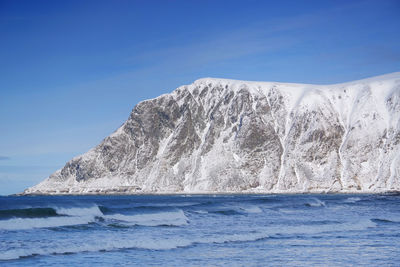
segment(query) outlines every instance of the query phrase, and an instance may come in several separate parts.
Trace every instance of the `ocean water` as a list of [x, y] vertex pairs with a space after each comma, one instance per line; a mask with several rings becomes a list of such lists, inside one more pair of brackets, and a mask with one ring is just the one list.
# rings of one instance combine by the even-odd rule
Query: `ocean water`
[[206, 195], [177, 195], [173, 196], [44, 196], [0, 197], [0, 266], [127, 266], [328, 266], [400, 266], [400, 195]]

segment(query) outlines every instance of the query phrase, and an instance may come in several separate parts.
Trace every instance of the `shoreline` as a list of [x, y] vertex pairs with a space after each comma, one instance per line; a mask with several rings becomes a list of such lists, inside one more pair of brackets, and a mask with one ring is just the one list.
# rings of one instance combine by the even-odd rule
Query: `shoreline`
[[183, 192], [157, 192], [129, 193], [123, 193], [119, 192], [113, 193], [74, 193], [52, 193], [48, 194], [42, 193], [20, 193], [8, 195], [5, 196], [55, 196], [209, 196], [216, 195], [220, 196], [229, 195], [395, 195], [393, 196], [400, 195], [400, 191], [394, 191], [370, 192], [306, 192], [195, 192], [191, 193]]

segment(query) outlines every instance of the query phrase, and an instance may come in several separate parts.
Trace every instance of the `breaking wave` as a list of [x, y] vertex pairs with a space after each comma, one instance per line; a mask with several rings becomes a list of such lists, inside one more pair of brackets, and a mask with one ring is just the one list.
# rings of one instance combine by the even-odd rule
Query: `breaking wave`
[[193, 239], [147, 239], [128, 239], [121, 240], [117, 238], [109, 238], [99, 243], [80, 243], [73, 246], [64, 246], [58, 245], [57, 247], [35, 248], [30, 250], [20, 249], [9, 250], [0, 255], [0, 260], [11, 260], [26, 257], [31, 257], [39, 255], [53, 255], [72, 254], [85, 252], [112, 251], [124, 249], [136, 249], [159, 250], [168, 250], [192, 246], [196, 244], [219, 244], [237, 242], [249, 242], [258, 240], [268, 238], [268, 235], [264, 233], [259, 232], [257, 233], [235, 234], [227, 235], [223, 235], [215, 237], [208, 237]]
[[377, 218], [373, 218], [372, 221], [380, 223], [400, 223], [400, 218], [398, 217], [388, 216], [390, 217], [388, 217], [382, 218], [384, 217]]
[[248, 207], [241, 207], [242, 210], [247, 213], [262, 213], [262, 209], [260, 207], [256, 206], [252, 206]]
[[257, 206], [241, 206], [237, 207], [233, 207], [235, 208], [229, 207], [224, 207], [216, 209], [212, 209], [207, 211], [196, 211], [196, 213], [211, 213], [225, 215], [239, 215], [248, 214], [261, 213], [263, 212], [261, 208]]
[[42, 248], [35, 248], [28, 251], [24, 249], [18, 249], [7, 251], [0, 255], [0, 260], [10, 260], [25, 257], [35, 256], [40, 255], [50, 255], [71, 254], [85, 252], [111, 251], [115, 250], [124, 249], [136, 249], [163, 250], [168, 250], [180, 247], [184, 247], [188, 246], [192, 244], [192, 242], [185, 240], [154, 240], [150, 239], [144, 240], [120, 240], [117, 238], [113, 239], [102, 240], [100, 243], [80, 243], [73, 246], [62, 246]]
[[362, 200], [360, 199], [362, 198], [356, 197], [351, 197], [344, 200], [345, 203], [355, 203]]
[[43, 217], [58, 216], [58, 215], [55, 209], [51, 208], [24, 208], [22, 209], [14, 209], [0, 210], [0, 217], [1, 219], [5, 218], [18, 217], [28, 218]]
[[[22, 214], [22, 218], [13, 218], [6, 220], [0, 220], [0, 230], [26, 230], [38, 228], [49, 228], [87, 224], [96, 221], [96, 217], [103, 215], [97, 206], [92, 207], [74, 208], [34, 208], [17, 210], [13, 212], [14, 217]], [[26, 214], [30, 214], [37, 218], [24, 218]]]
[[311, 207], [323, 207], [325, 206], [325, 202], [320, 200], [317, 198], [313, 198], [313, 199], [306, 203], [305, 205]]
[[[0, 220], [0, 230], [6, 230], [10, 231], [15, 230], [26, 230], [38, 228], [49, 228], [70, 226], [87, 224], [95, 222], [103, 222], [110, 223], [110, 225], [126, 225], [131, 226], [135, 225], [148, 226], [180, 226], [187, 225], [189, 220], [182, 210], [173, 211], [132, 215], [114, 214], [105, 216], [98, 206], [92, 206], [90, 207], [73, 207], [67, 208], [63, 207], [45, 208], [34, 208], [15, 210], [5, 210], [0, 213], [3, 217], [8, 216], [8, 219]], [[103, 206], [102, 210], [106, 210]], [[30, 219], [28, 216], [34, 217]]]
[[111, 220], [116, 220], [126, 225], [156, 226], [178, 226], [187, 225], [189, 221], [182, 210], [176, 210], [178, 211], [164, 212], [152, 213], [146, 214], [128, 215], [118, 214], [108, 215], [102, 216], [106, 219]]
[[[277, 238], [288, 235], [310, 235], [328, 232], [360, 231], [377, 225], [370, 220], [364, 220], [356, 223], [338, 223], [334, 228], [332, 224], [315, 227], [316, 226], [302, 226], [274, 227], [269, 227], [263, 230], [237, 234], [224, 234], [214, 235], [207, 237], [195, 237], [192, 239], [181, 238], [165, 239], [140, 238], [134, 239], [122, 239], [113, 237], [109, 237], [105, 240], [99, 243], [87, 242], [81, 242], [73, 246], [64, 246], [60, 244], [54, 247], [34, 248], [29, 250], [23, 249], [15, 249], [4, 252], [0, 256], [0, 260], [11, 260], [26, 257], [30, 257], [40, 255], [48, 255], [71, 254], [85, 252], [112, 251], [126, 249], [168, 250], [193, 246], [197, 244], [218, 244], [238, 242], [253, 242], [273, 237]], [[175, 212], [181, 214], [180, 212]]]
[[104, 215], [103, 214], [99, 207], [97, 206], [94, 206], [90, 207], [84, 207], [80, 208], [76, 207], [70, 208], [56, 208], [57, 214], [71, 216], [80, 216], [78, 217], [85, 216], [92, 216], [90, 217], [99, 216], [99, 217]]
[[59, 217], [39, 218], [15, 218], [7, 220], [0, 221], [0, 230], [26, 230], [38, 228], [49, 228], [67, 226], [78, 225], [83, 224], [87, 224], [96, 221], [94, 217], [87, 216], [81, 217], [63, 217]]

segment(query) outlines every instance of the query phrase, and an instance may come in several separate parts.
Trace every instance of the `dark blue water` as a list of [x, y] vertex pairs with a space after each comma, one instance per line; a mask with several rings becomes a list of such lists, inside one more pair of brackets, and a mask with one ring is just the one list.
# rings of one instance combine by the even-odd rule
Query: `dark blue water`
[[36, 266], [64, 265], [69, 266], [110, 266], [140, 265], [145, 266], [349, 266], [369, 265], [400, 266], [400, 196], [391, 195], [219, 195], [215, 196], [64, 196], [0, 197], [0, 265], [11, 266], [17, 265]]

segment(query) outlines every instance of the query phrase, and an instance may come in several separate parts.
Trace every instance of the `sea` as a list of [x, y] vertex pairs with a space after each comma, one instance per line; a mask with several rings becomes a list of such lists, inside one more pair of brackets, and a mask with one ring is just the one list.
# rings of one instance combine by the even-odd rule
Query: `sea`
[[125, 196], [14, 196], [0, 197], [0, 266], [400, 266], [400, 195], [354, 195], [326, 194], [322, 195], [147, 195]]

